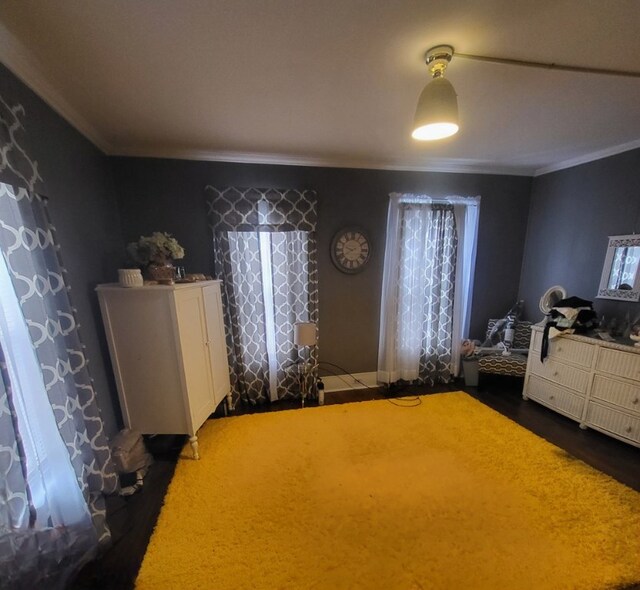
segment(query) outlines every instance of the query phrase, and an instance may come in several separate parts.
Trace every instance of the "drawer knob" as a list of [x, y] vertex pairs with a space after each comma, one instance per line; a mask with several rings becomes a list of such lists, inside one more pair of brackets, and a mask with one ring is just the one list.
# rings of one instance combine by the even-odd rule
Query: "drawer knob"
[[559, 346], [557, 350], [557, 352], [562, 352], [562, 347]]
[[633, 405], [634, 403], [634, 405], [638, 404], [640, 400], [636, 397], [632, 402]]
[[633, 427], [629, 426], [624, 430], [628, 433], [631, 433], [632, 432], [632, 428]]
[[549, 397], [549, 400], [553, 400], [555, 397], [556, 396], [552, 395]]
[[556, 376], [558, 376], [558, 371], [554, 371], [553, 374], [554, 378]]

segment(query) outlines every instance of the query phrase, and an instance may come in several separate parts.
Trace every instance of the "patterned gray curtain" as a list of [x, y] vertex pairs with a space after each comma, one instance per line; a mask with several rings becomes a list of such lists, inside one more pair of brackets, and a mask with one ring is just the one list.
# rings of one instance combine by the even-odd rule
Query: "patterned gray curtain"
[[380, 351], [378, 373], [379, 382], [394, 382], [398, 380], [416, 381], [430, 385], [450, 382], [457, 245], [458, 239], [453, 205], [446, 204], [392, 201], [390, 208], [384, 269]]
[[35, 526], [40, 511], [33, 500], [28, 482], [28, 458], [25, 452], [18, 423], [10, 377], [3, 350], [0, 345], [0, 570], [1, 574], [0, 587], [4, 590], [28, 590], [35, 588], [62, 589], [78, 568], [95, 553], [97, 543], [96, 532], [91, 523], [76, 522], [68, 526]]
[[29, 333], [59, 434], [67, 448], [69, 459], [92, 520], [91, 532], [53, 529], [29, 530], [33, 513], [24, 531], [27, 515], [34, 512], [34, 506], [28, 502], [28, 488], [20, 474], [24, 467], [24, 459], [12, 409], [11, 390], [8, 374], [4, 370], [0, 397], [0, 419], [2, 452], [0, 468], [5, 476], [3, 493], [14, 499], [7, 517], [11, 519], [11, 526], [0, 529], [0, 558], [4, 559], [14, 551], [22, 555], [11, 564], [18, 569], [21, 562], [29, 564], [27, 557], [35, 554], [41, 562], [39, 583], [52, 584], [53, 573], [45, 568], [54, 560], [56, 569], [63, 569], [76, 559], [86, 559], [88, 551], [94, 550], [98, 543], [105, 543], [111, 538], [106, 523], [104, 494], [116, 492], [118, 484], [87, 364], [67, 286], [55, 236], [55, 229], [48, 220], [45, 200], [27, 189], [18, 189], [0, 182], [0, 250], [5, 260]]
[[310, 191], [246, 188], [216, 188], [208, 185], [205, 189], [213, 240], [216, 277], [223, 280], [223, 300], [233, 396], [251, 404], [300, 395], [296, 370], [296, 362], [303, 357], [317, 365], [317, 346], [298, 351], [293, 342], [294, 323], [305, 321], [318, 322], [318, 289], [316, 251], [316, 192]]

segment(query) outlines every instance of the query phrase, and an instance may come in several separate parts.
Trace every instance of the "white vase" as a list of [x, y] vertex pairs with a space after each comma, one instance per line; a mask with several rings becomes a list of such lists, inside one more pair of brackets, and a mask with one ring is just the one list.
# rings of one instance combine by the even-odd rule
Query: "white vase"
[[125, 287], [142, 287], [144, 283], [141, 271], [137, 269], [118, 269], [119, 278], [119, 282], [120, 286]]

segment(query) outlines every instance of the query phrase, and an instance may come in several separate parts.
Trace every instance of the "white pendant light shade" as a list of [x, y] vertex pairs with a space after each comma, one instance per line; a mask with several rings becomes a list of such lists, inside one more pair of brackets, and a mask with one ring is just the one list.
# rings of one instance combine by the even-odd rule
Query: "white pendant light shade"
[[418, 140], [438, 140], [453, 135], [459, 130], [457, 96], [453, 87], [448, 80], [440, 76], [429, 82], [420, 95], [415, 115], [412, 137]]

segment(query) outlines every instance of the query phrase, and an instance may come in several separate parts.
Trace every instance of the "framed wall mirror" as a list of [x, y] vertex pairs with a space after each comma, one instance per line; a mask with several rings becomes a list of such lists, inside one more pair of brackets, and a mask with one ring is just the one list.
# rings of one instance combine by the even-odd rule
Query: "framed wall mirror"
[[640, 235], [634, 235], [610, 236], [597, 297], [603, 299], [608, 299], [630, 301], [640, 301]]

